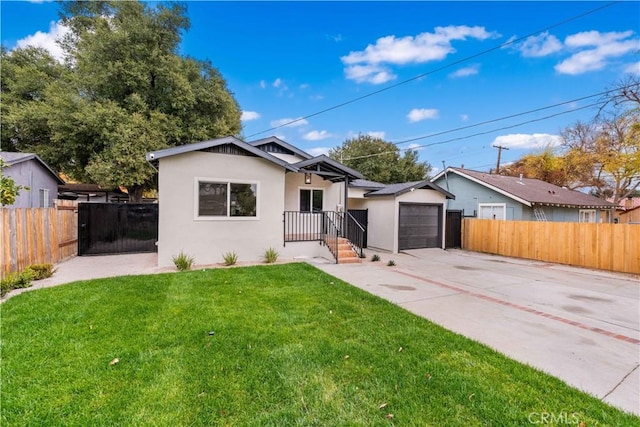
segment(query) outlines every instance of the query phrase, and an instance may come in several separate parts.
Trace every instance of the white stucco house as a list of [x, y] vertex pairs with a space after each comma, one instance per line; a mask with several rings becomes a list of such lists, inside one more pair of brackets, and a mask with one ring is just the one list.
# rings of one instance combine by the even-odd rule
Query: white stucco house
[[[240, 260], [256, 261], [261, 259], [266, 249], [273, 248], [286, 258], [322, 256], [340, 262], [359, 261], [364, 246], [391, 252], [418, 247], [444, 247], [445, 202], [453, 195], [428, 181], [386, 185], [364, 180], [360, 173], [323, 155], [315, 157], [275, 137], [246, 142], [231, 136], [146, 153], [146, 160], [158, 170], [159, 233], [158, 244], [158, 266], [171, 266], [173, 257], [181, 252], [193, 256], [198, 264], [221, 263], [224, 253], [234, 251]], [[367, 212], [368, 224], [363, 224], [352, 215], [352, 209]]]

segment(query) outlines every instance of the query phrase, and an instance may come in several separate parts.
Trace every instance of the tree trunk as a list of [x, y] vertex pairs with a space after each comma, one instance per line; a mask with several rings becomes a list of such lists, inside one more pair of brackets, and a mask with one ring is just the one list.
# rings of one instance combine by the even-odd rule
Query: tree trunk
[[132, 203], [142, 203], [143, 187], [140, 185], [135, 185], [127, 187], [127, 188], [129, 196], [129, 202]]

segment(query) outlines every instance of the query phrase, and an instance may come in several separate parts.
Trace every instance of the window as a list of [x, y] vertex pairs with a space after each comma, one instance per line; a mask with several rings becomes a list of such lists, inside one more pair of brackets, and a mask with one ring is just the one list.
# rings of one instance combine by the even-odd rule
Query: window
[[49, 190], [47, 189], [39, 189], [39, 205], [37, 205], [41, 208], [46, 208], [50, 207], [49, 194]]
[[299, 198], [300, 202], [300, 212], [319, 212], [323, 210], [323, 189], [300, 189], [300, 194]]
[[480, 203], [478, 206], [478, 219], [491, 219], [506, 220], [506, 203]]
[[580, 210], [579, 213], [579, 222], [595, 223], [596, 221], [596, 210]]
[[197, 181], [198, 200], [197, 213], [197, 217], [219, 217], [223, 218], [230, 217], [257, 217], [257, 183], [244, 183], [205, 181]]

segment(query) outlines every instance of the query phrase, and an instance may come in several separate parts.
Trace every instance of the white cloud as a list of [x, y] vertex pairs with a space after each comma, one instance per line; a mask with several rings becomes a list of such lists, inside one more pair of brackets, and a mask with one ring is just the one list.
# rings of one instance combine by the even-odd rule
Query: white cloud
[[59, 61], [64, 60], [64, 54], [63, 50], [56, 41], [61, 38], [71, 30], [59, 22], [50, 21], [49, 32], [43, 32], [39, 31], [35, 33], [17, 41], [16, 46], [18, 48], [24, 48], [28, 46], [40, 47], [46, 49], [53, 57]]
[[516, 47], [521, 53], [523, 57], [543, 57], [552, 54], [561, 50], [563, 46], [561, 42], [554, 35], [550, 35], [547, 31], [538, 35], [529, 37], [521, 44]]
[[255, 120], [259, 118], [260, 118], [260, 114], [258, 112], [250, 111], [244, 111], [243, 109], [241, 116], [241, 121], [248, 121]]
[[437, 119], [439, 113], [437, 109], [416, 109], [411, 110], [407, 115], [409, 122], [413, 123], [428, 119]]
[[367, 82], [375, 84], [381, 84], [397, 78], [395, 74], [391, 73], [387, 68], [375, 65], [353, 65], [345, 68], [346, 78], [360, 83]]
[[631, 74], [640, 75], [640, 61], [635, 63], [630, 64], [626, 67], [624, 71], [627, 73]]
[[449, 77], [454, 78], [466, 77], [469, 76], [478, 74], [479, 70], [479, 64], [475, 64], [468, 67], [462, 68], [457, 70], [449, 75]]
[[385, 132], [383, 131], [369, 131], [371, 132], [367, 132], [366, 134], [374, 138], [384, 139], [385, 137]]
[[306, 150], [305, 151], [313, 156], [325, 155], [329, 155], [328, 154], [331, 148], [329, 147], [317, 147]]
[[482, 40], [499, 36], [495, 33], [487, 32], [484, 27], [452, 26], [436, 27], [433, 33], [426, 32], [416, 35], [397, 38], [393, 35], [382, 37], [377, 40], [375, 44], [369, 44], [363, 51], [353, 51], [341, 58], [344, 65], [346, 78], [360, 82], [379, 84], [397, 78], [389, 68], [389, 65], [396, 65], [415, 64], [444, 59], [449, 54], [455, 52], [451, 42], [455, 40], [464, 40], [471, 38]]
[[296, 127], [303, 126], [308, 124], [308, 121], [306, 119], [300, 118], [295, 119], [291, 118], [284, 118], [276, 120], [270, 122], [271, 127]]
[[281, 86], [282, 84], [282, 80], [279, 78], [277, 78], [272, 84], [273, 87], [277, 88]]
[[313, 141], [317, 141], [329, 138], [333, 136], [333, 135], [324, 130], [319, 131], [315, 130], [313, 130], [302, 136], [306, 140]]
[[499, 136], [493, 141], [492, 145], [500, 145], [508, 148], [523, 149], [541, 149], [558, 146], [562, 143], [561, 137], [557, 135], [538, 133], [536, 134], [512, 134]]
[[461, 114], [460, 116], [460, 120], [463, 122], [465, 122], [469, 120], [469, 116], [466, 114]]
[[265, 87], [266, 89], [266, 85], [267, 85], [265, 81], [263, 80], [261, 80], [260, 83], [260, 87], [264, 89]]
[[409, 150], [415, 150], [415, 151], [419, 150], [423, 148], [420, 144], [414, 143], [410, 144], [409, 145], [407, 148]]
[[604, 68], [610, 59], [617, 58], [636, 51], [640, 50], [640, 38], [630, 39], [633, 34], [633, 31], [602, 33], [595, 31], [589, 31], [568, 36], [565, 40], [565, 47], [572, 49], [582, 49], [569, 57], [555, 66], [555, 70], [562, 74], [566, 74], [575, 75]]

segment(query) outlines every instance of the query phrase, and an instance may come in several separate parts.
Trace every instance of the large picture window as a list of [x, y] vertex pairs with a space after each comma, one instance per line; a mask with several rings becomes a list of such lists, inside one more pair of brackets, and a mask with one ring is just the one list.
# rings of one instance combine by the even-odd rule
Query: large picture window
[[300, 201], [300, 212], [319, 212], [323, 210], [323, 189], [300, 189], [300, 193], [299, 197]]
[[257, 184], [253, 183], [218, 182], [198, 180], [198, 201], [197, 213], [198, 217], [257, 217]]

